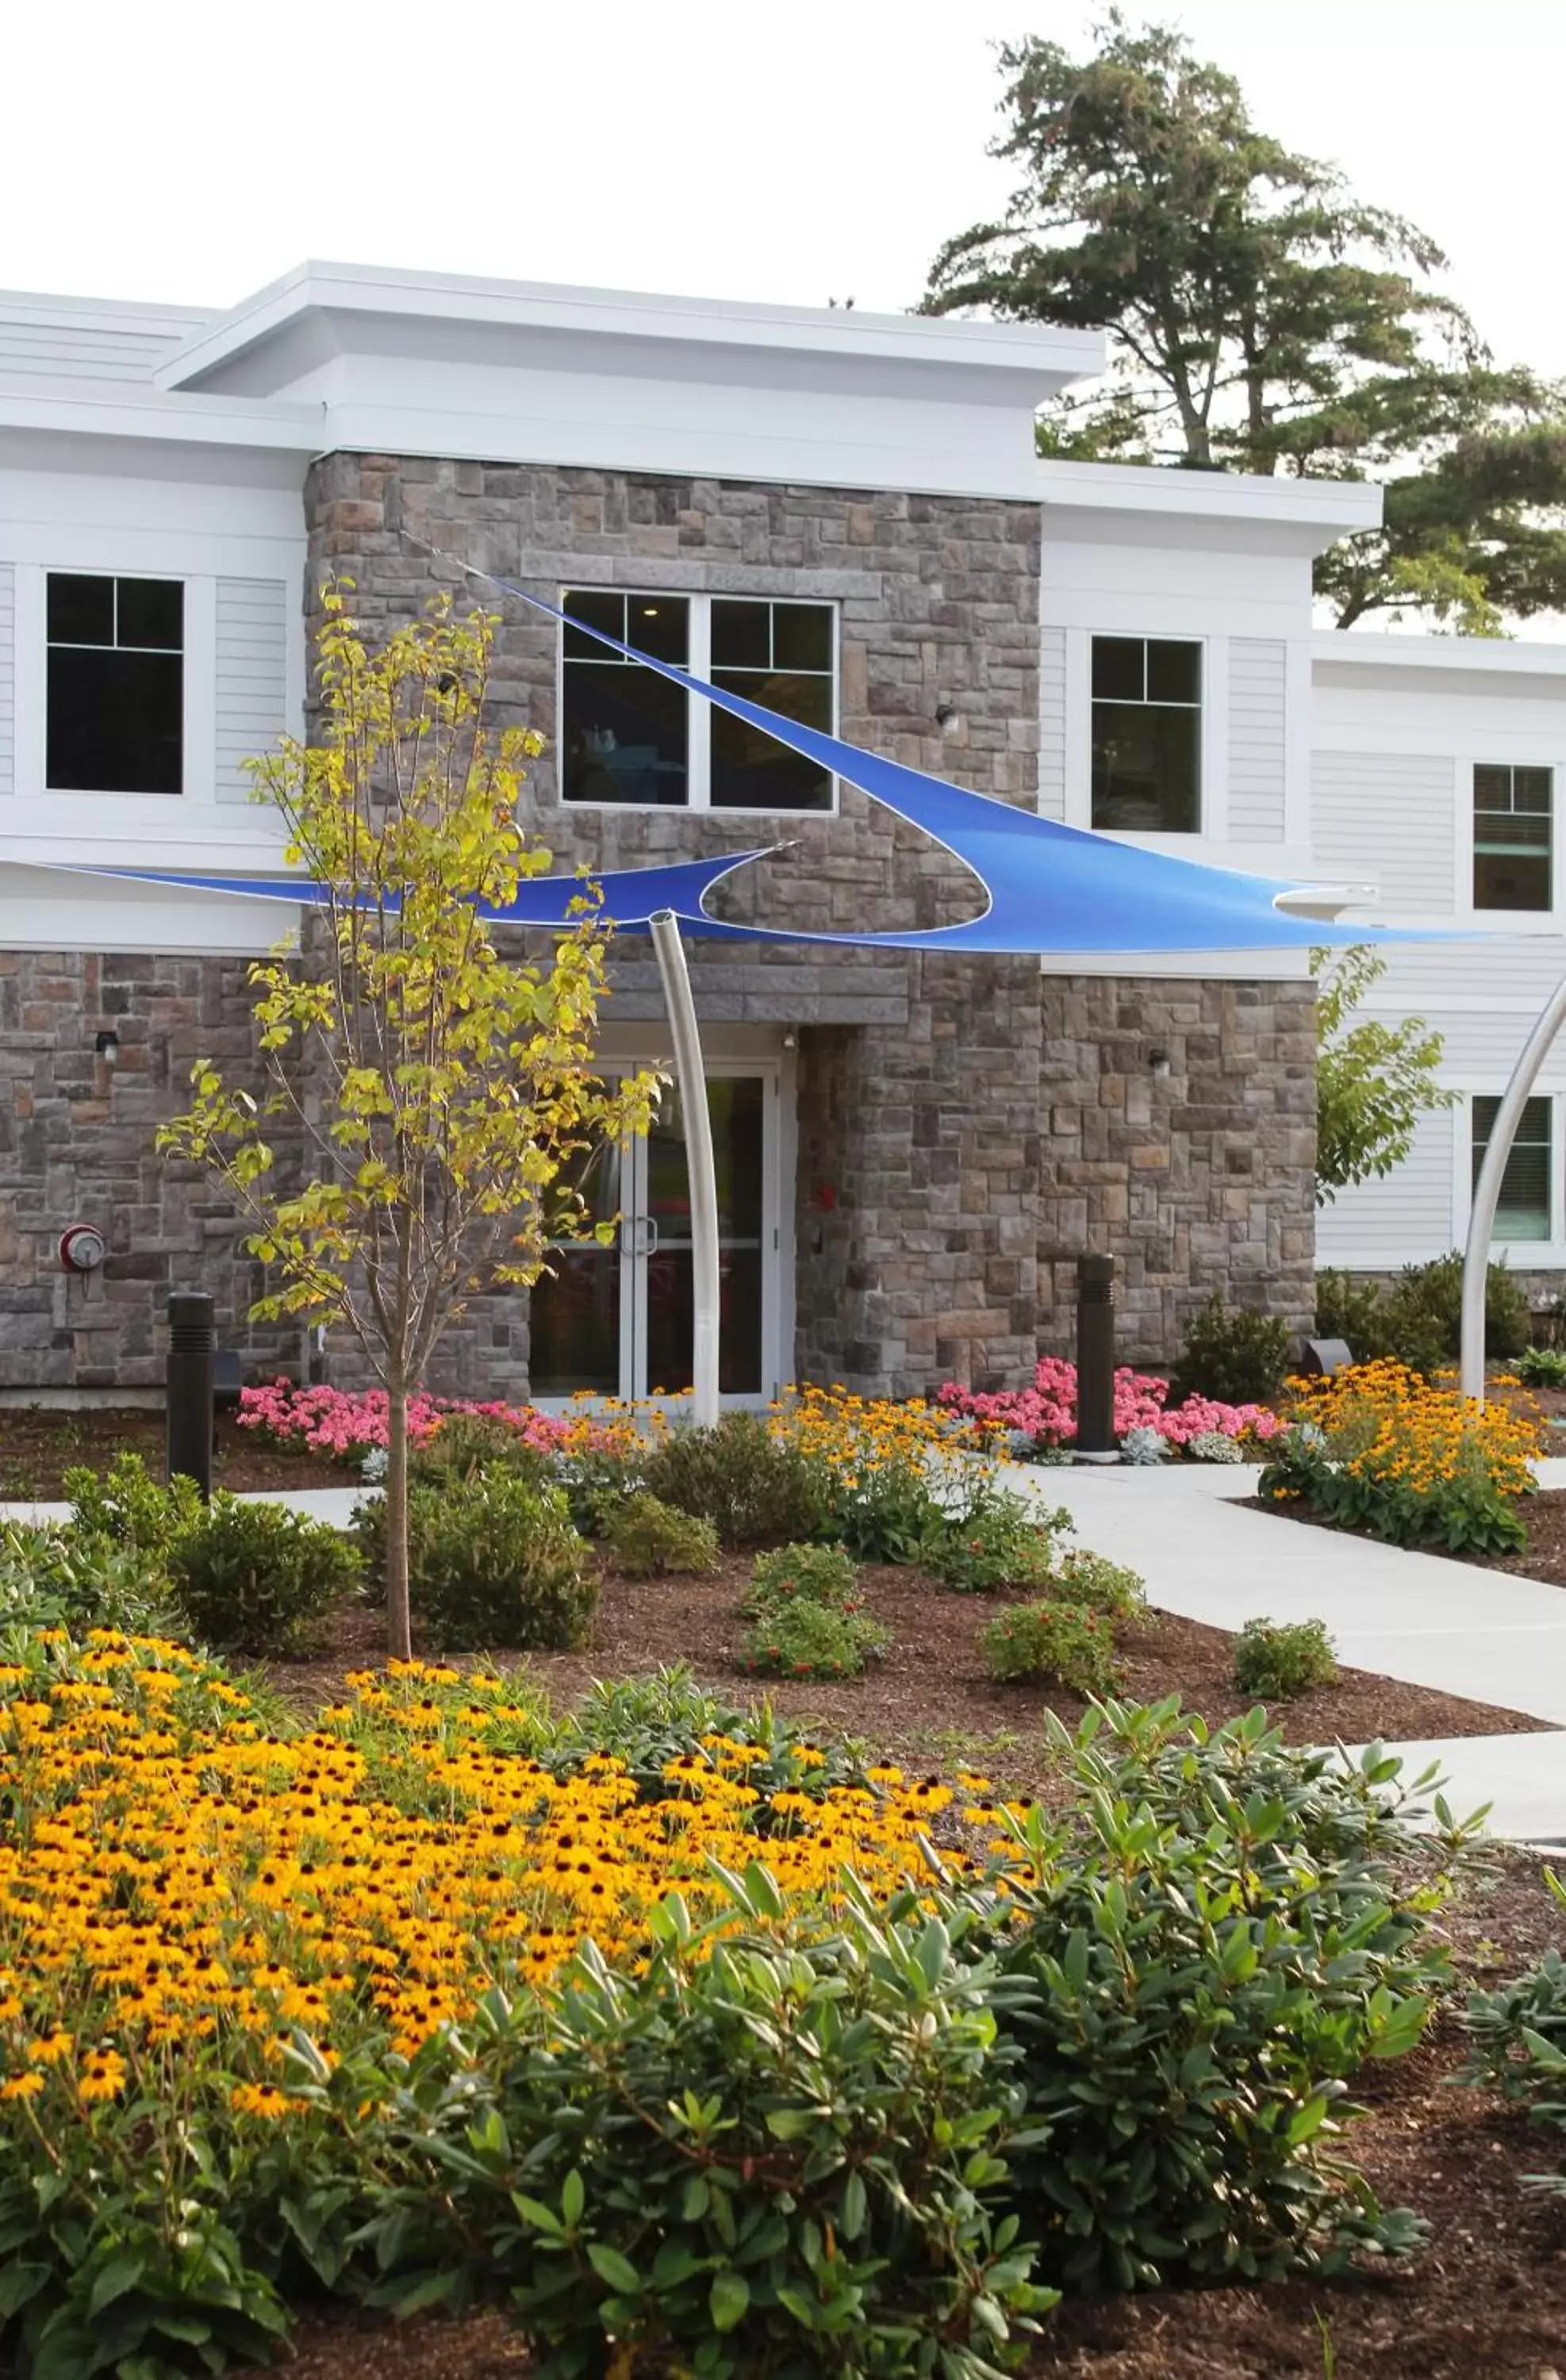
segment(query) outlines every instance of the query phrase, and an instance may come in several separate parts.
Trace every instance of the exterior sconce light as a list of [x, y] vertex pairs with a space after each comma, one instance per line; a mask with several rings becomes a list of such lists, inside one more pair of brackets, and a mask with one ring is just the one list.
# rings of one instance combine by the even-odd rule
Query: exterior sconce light
[[797, 1047], [797, 1033], [792, 1026], [784, 1029], [782, 1038], [782, 1047], [786, 1050], [792, 1050]]
[[1163, 1049], [1156, 1049], [1150, 1054], [1148, 1060], [1149, 1070], [1155, 1079], [1167, 1080], [1171, 1075], [1171, 1063], [1169, 1054]]
[[935, 713], [936, 723], [943, 735], [954, 735], [960, 733], [964, 723], [960, 710], [953, 703], [943, 701], [938, 704]]
[[113, 1027], [97, 1032], [94, 1045], [95, 1054], [105, 1066], [113, 1067], [117, 1064], [120, 1046], [117, 1033]]

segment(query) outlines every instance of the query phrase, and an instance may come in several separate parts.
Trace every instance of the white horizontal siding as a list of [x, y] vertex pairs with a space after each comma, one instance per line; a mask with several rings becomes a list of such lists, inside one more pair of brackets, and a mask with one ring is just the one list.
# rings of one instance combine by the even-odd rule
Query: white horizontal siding
[[1286, 680], [1287, 648], [1282, 638], [1235, 638], [1229, 650], [1229, 833], [1234, 841], [1266, 843], [1284, 840]]
[[1454, 1180], [1457, 1132], [1466, 1121], [1460, 1109], [1421, 1118], [1408, 1160], [1386, 1178], [1342, 1191], [1317, 1217], [1317, 1258], [1319, 1266], [1392, 1270], [1447, 1252], [1454, 1244]]
[[178, 333], [140, 328], [113, 320], [67, 322], [7, 318], [0, 311], [0, 374], [145, 382], [180, 342]]
[[1450, 912], [1455, 906], [1455, 765], [1451, 756], [1319, 750], [1313, 757], [1313, 860], [1323, 874], [1372, 882], [1378, 888], [1379, 905], [1390, 912]]
[[1038, 809], [1043, 816], [1063, 821], [1066, 807], [1066, 634], [1063, 628], [1047, 626], [1042, 630], [1040, 660], [1040, 737], [1038, 769]]
[[285, 723], [288, 613], [288, 589], [283, 581], [224, 577], [217, 580], [214, 706], [215, 748], [214, 791], [220, 803], [249, 800], [251, 781], [242, 763], [271, 751]]
[[15, 578], [13, 565], [0, 562], [0, 795], [11, 794], [15, 788]]

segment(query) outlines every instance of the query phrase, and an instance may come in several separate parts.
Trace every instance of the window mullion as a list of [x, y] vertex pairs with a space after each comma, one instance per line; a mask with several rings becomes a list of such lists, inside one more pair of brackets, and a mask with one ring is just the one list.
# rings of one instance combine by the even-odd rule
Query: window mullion
[[[686, 698], [688, 760], [689, 808], [709, 809], [711, 806], [711, 706], [707, 701], [687, 694]], [[688, 674], [705, 683], [710, 683], [711, 601], [710, 595], [697, 594], [689, 598]]]

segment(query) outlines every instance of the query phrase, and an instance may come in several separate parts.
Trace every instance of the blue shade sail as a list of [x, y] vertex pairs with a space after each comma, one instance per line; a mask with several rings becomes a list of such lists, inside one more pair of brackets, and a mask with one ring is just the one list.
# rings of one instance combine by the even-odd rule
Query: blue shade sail
[[[917, 930], [807, 932], [795, 928], [725, 922], [707, 915], [705, 897], [722, 879], [770, 854], [762, 850], [599, 875], [604, 914], [623, 931], [645, 931], [654, 912], [671, 910], [687, 934], [709, 939], [1010, 955], [1147, 954], [1305, 949], [1389, 940], [1450, 940], [1450, 934], [1341, 924], [1286, 914], [1277, 903], [1302, 887], [1171, 856], [1061, 823], [867, 751], [713, 686], [582, 622], [518, 585], [460, 564], [461, 568], [758, 729], [852, 785], [942, 846], [971, 872], [986, 905], [982, 915], [965, 922]], [[112, 868], [84, 871], [194, 890], [310, 904], [325, 901], [325, 889], [304, 880]], [[584, 888], [580, 875], [530, 878], [504, 909], [485, 905], [485, 917], [523, 926], [559, 927]]]

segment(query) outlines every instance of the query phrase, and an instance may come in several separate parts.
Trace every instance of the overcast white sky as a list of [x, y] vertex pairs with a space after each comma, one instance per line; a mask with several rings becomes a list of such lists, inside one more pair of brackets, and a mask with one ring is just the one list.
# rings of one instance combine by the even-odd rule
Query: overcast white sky
[[[916, 301], [936, 245], [995, 204], [1010, 177], [984, 155], [999, 89], [991, 42], [1026, 30], [1077, 40], [1096, 11], [1071, 0], [382, 0], [346, 9], [315, 0], [79, 0], [6, 9], [0, 162], [0, 287], [227, 304], [308, 256], [807, 303], [853, 294], [862, 307], [896, 310]], [[1130, 12], [1172, 19], [1242, 79], [1260, 122], [1290, 143], [1340, 162], [1366, 198], [1401, 209], [1439, 238], [1453, 257], [1453, 284], [1499, 353], [1566, 374], [1559, 163], [1566, 55], [1566, 0], [1165, 0]]]

